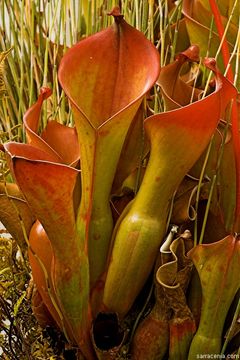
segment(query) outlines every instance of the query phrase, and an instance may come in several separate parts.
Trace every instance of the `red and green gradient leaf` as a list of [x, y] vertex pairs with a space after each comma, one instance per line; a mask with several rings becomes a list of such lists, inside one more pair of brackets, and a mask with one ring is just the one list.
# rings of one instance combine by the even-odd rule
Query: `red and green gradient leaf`
[[68, 51], [61, 61], [59, 72], [59, 79], [62, 86], [71, 102], [79, 140], [81, 164], [82, 195], [78, 218], [78, 229], [80, 236], [84, 237], [89, 256], [91, 287], [95, 284], [104, 270], [113, 226], [112, 216], [109, 201], [111, 189], [119, 158], [128, 130], [145, 94], [153, 85], [159, 75], [159, 55], [154, 46], [138, 31], [126, 23], [117, 8], [113, 12], [115, 20], [112, 26], [83, 40]]
[[52, 156], [30, 145], [11, 143], [7, 143], [5, 147], [10, 158], [12, 170], [17, 182], [33, 212], [44, 228], [51, 243], [53, 254], [53, 258], [51, 267], [51, 276], [54, 290], [58, 299], [58, 303], [66, 324], [66, 328], [71, 330], [70, 338], [74, 338], [75, 342], [80, 345], [82, 352], [91, 358], [92, 354], [89, 337], [89, 329], [91, 319], [88, 306], [89, 294], [89, 272], [87, 256], [82, 239], [78, 237], [76, 232], [74, 207], [73, 200], [73, 194], [79, 171], [71, 167], [48, 161]]
[[52, 156], [55, 162], [57, 162], [75, 165], [79, 159], [79, 149], [78, 145], [76, 129], [65, 126], [61, 124], [54, 120], [49, 121], [41, 136], [38, 135], [38, 129], [40, 121], [41, 111], [43, 103], [51, 94], [51, 90], [48, 88], [41, 88], [40, 94], [38, 99], [35, 104], [30, 107], [26, 113], [23, 120], [26, 131], [28, 143], [33, 146], [44, 151]]
[[199, 327], [190, 347], [189, 359], [194, 359], [199, 353], [220, 354], [223, 327], [226, 316], [232, 301], [239, 287], [240, 253], [240, 243], [239, 239], [230, 235], [213, 244], [199, 245], [189, 252], [189, 256], [193, 261], [200, 278], [202, 290], [202, 307]]
[[154, 115], [146, 119], [145, 124], [146, 133], [150, 140], [151, 146], [150, 159], [139, 191], [128, 213], [119, 225], [109, 266], [104, 293], [104, 305], [108, 310], [117, 312], [123, 316], [128, 311], [151, 271], [159, 246], [165, 233], [169, 206], [173, 195], [183, 178], [203, 152], [215, 130], [220, 119], [221, 112], [236, 94], [236, 89], [216, 70], [214, 60], [207, 59], [206, 63], [216, 74], [216, 88], [215, 92], [203, 99], [195, 102], [190, 105], [171, 111]]
[[190, 102], [198, 100], [200, 95], [202, 91], [189, 85], [181, 78], [180, 73], [182, 68], [184, 64], [199, 61], [199, 50], [198, 46], [194, 45], [177, 55], [176, 60], [172, 63], [165, 66], [161, 69], [159, 77], [157, 83], [161, 88], [165, 103], [165, 106], [167, 111], [175, 109], [189, 104]]

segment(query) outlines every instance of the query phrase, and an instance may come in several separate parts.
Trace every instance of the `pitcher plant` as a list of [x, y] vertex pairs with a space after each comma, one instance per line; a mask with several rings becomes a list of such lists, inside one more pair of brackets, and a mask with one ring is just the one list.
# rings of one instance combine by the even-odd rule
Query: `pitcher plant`
[[[230, 58], [232, 42], [236, 41], [236, 20], [233, 16], [227, 25], [227, 16], [234, 11], [236, 4], [227, 5], [225, 1], [218, 7], [215, 0], [188, 1], [183, 0], [183, 18], [169, 29], [169, 42], [172, 33], [179, 25], [180, 34], [189, 32], [189, 38], [180, 40], [178, 46], [188, 43], [189, 47], [184, 49], [173, 59], [171, 55], [171, 47], [163, 60], [164, 41], [154, 44], [141, 32], [126, 22], [118, 6], [111, 11], [112, 25], [81, 40], [67, 50], [60, 62], [58, 72], [59, 85], [66, 95], [72, 116], [71, 121], [59, 121], [58, 116], [48, 116], [52, 91], [48, 86], [41, 87], [38, 98], [23, 115], [24, 141], [4, 141], [0, 148], [9, 169], [0, 184], [0, 220], [15, 240], [30, 265], [34, 286], [32, 301], [33, 313], [41, 326], [53, 328], [64, 337], [65, 345], [77, 350], [78, 359], [193, 360], [200, 354], [224, 354], [239, 315], [238, 305], [240, 260], [239, 224], [240, 220], [240, 151], [238, 94], [232, 70], [238, 66], [238, 60]], [[174, 15], [179, 5], [168, 0], [166, 7]], [[206, 43], [212, 30], [212, 46], [207, 52]], [[212, 25], [207, 22], [209, 11], [213, 12]], [[156, 9], [158, 2], [149, 2], [149, 9]], [[158, 29], [153, 29], [150, 38], [154, 41]], [[230, 28], [227, 39], [224, 34], [224, 25]], [[43, 110], [47, 116], [47, 122], [42, 121]], [[226, 326], [229, 333], [225, 341]], [[221, 56], [218, 60], [217, 48]]]

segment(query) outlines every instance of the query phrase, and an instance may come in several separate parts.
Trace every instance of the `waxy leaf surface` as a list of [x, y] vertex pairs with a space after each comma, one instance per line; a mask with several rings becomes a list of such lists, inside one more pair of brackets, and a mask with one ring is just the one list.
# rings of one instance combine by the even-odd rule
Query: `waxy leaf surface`
[[56, 121], [52, 120], [53, 121], [49, 121], [46, 127], [42, 132], [41, 137], [61, 158], [63, 163], [73, 166], [76, 165], [79, 160], [79, 146], [77, 136], [76, 128], [69, 127], [61, 124]]
[[200, 278], [202, 290], [202, 307], [199, 327], [191, 345], [188, 359], [190, 360], [196, 357], [200, 353], [206, 352], [212, 354], [220, 354], [222, 334], [224, 323], [228, 310], [235, 295], [239, 287], [240, 255], [240, 240], [230, 235], [215, 243], [204, 245], [199, 245], [189, 252], [189, 256], [192, 260], [198, 272]]
[[66, 328], [71, 330], [69, 337], [74, 339], [77, 344], [81, 345], [81, 350], [91, 359], [92, 353], [88, 330], [90, 325], [89, 320], [88, 301], [89, 291], [88, 262], [85, 252], [84, 245], [76, 234], [74, 205], [73, 202], [73, 193], [79, 171], [71, 167], [61, 164], [48, 161], [54, 156], [30, 145], [11, 143], [7, 143], [5, 147], [10, 158], [12, 171], [20, 188], [22, 191], [30, 207], [44, 228], [52, 246], [53, 253], [52, 270], [52, 281], [56, 295], [57, 295], [60, 309], [64, 317], [66, 324]]
[[139, 107], [144, 95], [151, 87], [157, 79], [159, 72], [159, 54], [151, 43], [138, 31], [125, 22], [116, 8], [113, 12], [115, 20], [112, 26], [83, 40], [69, 50], [63, 58], [59, 70], [59, 79], [61, 84], [72, 104], [74, 117], [78, 134], [81, 162], [82, 194], [77, 226], [80, 237], [84, 239], [89, 256], [91, 286], [93, 286], [104, 271], [113, 225], [109, 199], [113, 181], [123, 144], [130, 125]]
[[234, 215], [236, 196], [236, 171], [234, 159], [233, 142], [232, 136], [230, 141], [224, 145], [223, 157], [221, 162], [220, 169], [220, 184], [219, 188], [220, 196], [220, 206], [222, 213], [222, 217], [224, 221], [225, 226], [228, 231], [231, 231], [233, 225], [234, 219]]
[[188, 62], [190, 63], [199, 61], [199, 50], [198, 46], [194, 45], [178, 55], [173, 63], [167, 65], [161, 69], [159, 77], [157, 83], [161, 88], [165, 102], [166, 110], [172, 110], [178, 108], [178, 107], [187, 105], [191, 102], [198, 100], [201, 90], [194, 88], [185, 82], [180, 76], [181, 70], [184, 64]]
[[56, 295], [54, 289], [51, 278], [51, 269], [53, 258], [53, 253], [51, 244], [40, 222], [36, 221], [31, 230], [29, 238], [29, 247], [28, 251], [29, 261], [31, 266], [33, 278], [35, 284], [44, 303], [52, 317], [60, 329], [62, 329], [62, 321], [59, 314], [56, 309], [53, 303], [52, 299], [54, 298], [56, 304]]
[[51, 90], [48, 88], [42, 88], [38, 99], [28, 110], [24, 116], [24, 120], [23, 120], [26, 131], [28, 143], [33, 146], [42, 150], [48, 153], [53, 157], [55, 162], [70, 164], [76, 164], [79, 159], [79, 147], [78, 145], [76, 129], [65, 126], [61, 124], [56, 121], [49, 121], [41, 136], [38, 135], [38, 127], [39, 127], [41, 111], [43, 102], [51, 95]]
[[140, 106], [131, 124], [124, 143], [122, 149], [115, 176], [113, 184], [112, 193], [115, 194], [120, 191], [121, 186], [123, 182], [141, 163], [142, 158], [147, 151], [149, 151], [148, 145], [144, 143], [143, 124], [144, 113], [143, 110], [143, 106]]
[[151, 150], [148, 165], [140, 188], [128, 213], [118, 227], [104, 290], [104, 304], [107, 309], [124, 314], [128, 311], [151, 271], [160, 244], [164, 236], [169, 206], [173, 195], [183, 178], [193, 165], [206, 147], [220, 120], [220, 114], [232, 97], [236, 94], [236, 90], [216, 69], [213, 60], [208, 59], [205, 64], [217, 74], [217, 86], [215, 92], [203, 99], [195, 102], [190, 105], [171, 111], [151, 116], [145, 120], [145, 128], [151, 144]]
[[112, 26], [83, 40], [69, 50], [62, 60], [59, 72], [59, 79], [67, 95], [81, 113], [85, 116], [95, 129], [141, 97], [149, 90], [158, 76], [159, 68], [159, 57], [152, 44], [145, 38], [143, 34], [129, 25], [119, 16]]

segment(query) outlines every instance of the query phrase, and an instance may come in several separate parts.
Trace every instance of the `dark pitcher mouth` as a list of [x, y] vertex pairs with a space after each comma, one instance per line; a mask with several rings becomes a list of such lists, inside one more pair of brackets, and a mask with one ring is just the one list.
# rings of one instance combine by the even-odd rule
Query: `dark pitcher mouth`
[[97, 348], [103, 351], [107, 351], [116, 347], [120, 346], [123, 340], [124, 336], [124, 332], [120, 326], [118, 317], [116, 313], [99, 313], [96, 318], [93, 324], [93, 329], [92, 331], [93, 335], [93, 339]]

